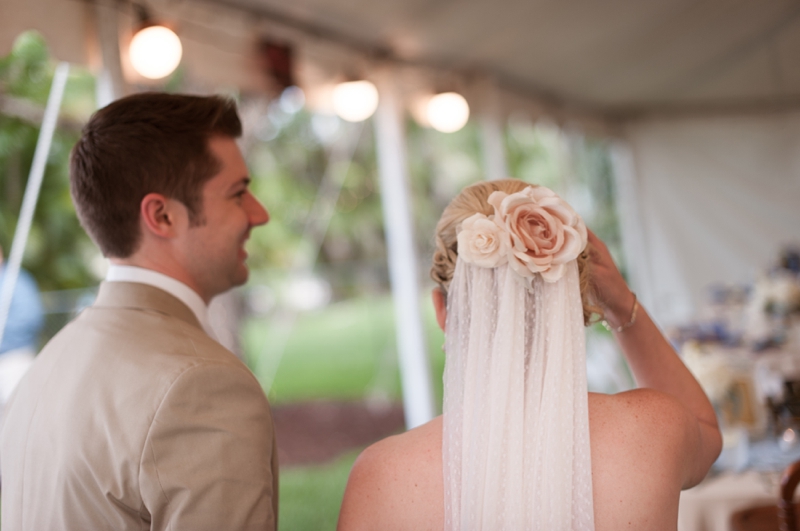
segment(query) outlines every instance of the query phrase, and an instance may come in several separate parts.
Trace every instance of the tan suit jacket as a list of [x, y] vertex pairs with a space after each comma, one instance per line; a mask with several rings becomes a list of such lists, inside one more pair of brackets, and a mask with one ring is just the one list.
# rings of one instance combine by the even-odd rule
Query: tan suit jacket
[[277, 520], [277, 457], [272, 418], [264, 392], [250, 371], [229, 351], [207, 336], [188, 307], [162, 290], [142, 284], [117, 282], [101, 284], [96, 302], [60, 331], [44, 348], [14, 394], [7, 410], [0, 449], [2, 477], [2, 531], [29, 530], [273, 530]]

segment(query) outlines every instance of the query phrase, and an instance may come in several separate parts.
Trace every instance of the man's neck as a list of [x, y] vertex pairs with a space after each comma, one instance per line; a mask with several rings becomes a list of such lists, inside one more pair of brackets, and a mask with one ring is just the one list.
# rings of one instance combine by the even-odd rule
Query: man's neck
[[134, 255], [126, 258], [109, 258], [110, 264], [121, 266], [129, 266], [142, 268], [157, 272], [176, 280], [186, 285], [201, 297], [206, 305], [208, 305], [212, 297], [208, 297], [197, 287], [195, 282], [179, 267], [167, 261], [160, 261], [148, 259], [146, 256]]
[[190, 287], [174, 278], [151, 269], [117, 263], [112, 263], [106, 275], [106, 283], [123, 282], [145, 284], [167, 292], [182, 302], [194, 313], [203, 329], [212, 337], [216, 337], [209, 320], [207, 303]]

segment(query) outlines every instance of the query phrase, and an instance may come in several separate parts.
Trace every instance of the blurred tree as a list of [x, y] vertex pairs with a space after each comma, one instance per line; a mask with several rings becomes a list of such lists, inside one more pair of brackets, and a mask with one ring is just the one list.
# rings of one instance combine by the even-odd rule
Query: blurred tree
[[[369, 121], [362, 126], [343, 123], [336, 117], [310, 113], [298, 99], [298, 90], [292, 87], [279, 98], [267, 103], [257, 116], [246, 154], [254, 176], [253, 189], [272, 213], [268, 228], [252, 232], [250, 263], [258, 278], [292, 267], [312, 252], [312, 245], [301, 236], [328, 163], [332, 146], [344, 135], [359, 135], [353, 159], [347, 168], [333, 168], [334, 172], [346, 171], [343, 188], [324, 239], [318, 261], [321, 267], [341, 278], [340, 296], [357, 294], [366, 280], [370, 290], [387, 288], [385, 246], [373, 132]], [[78, 288], [97, 282], [91, 266], [100, 256], [78, 224], [68, 191], [68, 157], [81, 125], [95, 108], [93, 76], [89, 72], [72, 68], [23, 265], [35, 274], [44, 289]], [[578, 136], [571, 143], [557, 126], [512, 116], [505, 135], [510, 174], [531, 182], [546, 185], [566, 194], [603, 238], [614, 246], [618, 238], [608, 151], [603, 142]], [[36, 32], [26, 32], [18, 38], [11, 53], [0, 61], [0, 245], [9, 249], [21, 202], [55, 65], [42, 38]], [[474, 122], [454, 134], [444, 134], [421, 127], [409, 120], [407, 130], [414, 227], [420, 249], [421, 278], [426, 278], [434, 226], [443, 208], [463, 187], [482, 178], [479, 134]], [[175, 74], [164, 89], [179, 90], [183, 74]], [[245, 114], [249, 103], [245, 98], [241, 106]]]
[[[346, 297], [369, 291], [388, 291], [388, 279], [381, 203], [373, 132], [369, 121], [362, 126], [344, 123], [334, 116], [314, 114], [301, 106], [287, 105], [286, 94], [253, 112], [252, 141], [247, 141], [247, 156], [254, 178], [253, 189], [271, 212], [271, 221], [267, 228], [254, 232], [251, 241], [251, 265], [255, 270], [255, 278], [268, 283], [280, 282], [304, 255], [309, 258], [313, 245], [302, 238], [302, 232], [330, 158], [331, 146], [347, 135], [358, 135], [358, 143], [350, 165], [333, 171], [346, 171], [343, 188], [324, 239], [316, 267], [328, 277], [337, 296]], [[505, 135], [510, 174], [532, 183], [548, 186], [567, 197], [587, 220], [590, 226], [616, 250], [618, 238], [612, 176], [607, 147], [603, 141], [567, 134], [555, 124], [511, 116]], [[417, 241], [420, 279], [427, 281], [435, 225], [443, 209], [462, 188], [483, 178], [479, 127], [471, 122], [459, 132], [445, 134], [421, 127], [410, 119], [407, 123], [408, 158], [414, 230]], [[254, 106], [246, 101], [242, 105], [245, 117]], [[296, 94], [296, 87], [287, 94]]]
[[[300, 265], [309, 266], [315, 250], [314, 242], [303, 239], [303, 232], [324, 176], [344, 181], [334, 212], [323, 238], [316, 266], [329, 280], [338, 299], [386, 287], [386, 264], [380, 198], [378, 190], [372, 132], [369, 124], [348, 124], [333, 116], [313, 114], [301, 107], [286, 104], [287, 95], [296, 94], [296, 88], [261, 108], [252, 126], [253, 142], [246, 141], [246, 155], [253, 178], [252, 188], [270, 212], [271, 220], [267, 227], [253, 232], [249, 244], [254, 281], [275, 283], [296, 272], [291, 269]], [[329, 168], [333, 146], [355, 142], [352, 160], [339, 161], [338, 166]], [[243, 101], [242, 112], [246, 122], [254, 103]]]
[[[253, 232], [249, 246], [255, 280], [275, 285], [292, 273], [289, 269], [311, 253], [313, 245], [302, 238], [302, 233], [325, 171], [345, 172], [342, 190], [322, 244], [316, 267], [330, 282], [338, 299], [365, 293], [388, 292], [388, 269], [380, 189], [372, 123], [349, 124], [334, 116], [313, 113], [304, 108], [291, 109], [282, 96], [261, 109], [252, 126], [254, 141], [246, 141], [246, 154], [254, 179], [252, 188], [271, 213], [271, 223], [264, 229]], [[448, 135], [420, 127], [410, 120], [407, 124], [408, 159], [412, 200], [411, 207], [418, 252], [420, 278], [425, 282], [428, 277], [435, 225], [445, 205], [464, 186], [481, 178], [477, 154], [479, 150], [477, 129], [471, 124], [461, 131]], [[342, 167], [328, 169], [334, 144], [346, 141], [348, 136], [357, 141], [352, 160], [340, 163]], [[242, 104], [245, 121], [254, 104], [245, 100]]]
[[[77, 139], [81, 125], [94, 108], [94, 78], [87, 72], [73, 67], [67, 85], [58, 124], [47, 163], [44, 179], [22, 265], [33, 274], [42, 290], [81, 288], [94, 284], [96, 279], [89, 266], [99, 253], [79, 225], [69, 194], [68, 163], [70, 149]], [[55, 65], [41, 36], [34, 32], [26, 32], [18, 37], [10, 54], [0, 60], [0, 243], [7, 254], [10, 249], [33, 157], [45, 106], [49, 92]]]

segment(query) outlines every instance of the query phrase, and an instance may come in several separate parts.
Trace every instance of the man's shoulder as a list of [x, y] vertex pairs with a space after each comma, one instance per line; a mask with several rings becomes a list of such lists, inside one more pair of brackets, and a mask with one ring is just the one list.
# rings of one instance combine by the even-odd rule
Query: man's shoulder
[[92, 330], [98, 340], [108, 339], [123, 345], [129, 345], [141, 347], [147, 346], [156, 350], [164, 348], [171, 350], [181, 346], [189, 351], [232, 354], [228, 350], [208, 335], [195, 320], [189, 320], [182, 316], [156, 308], [133, 306], [112, 307], [90, 306], [82, 311], [80, 315], [65, 327], [65, 331], [72, 329], [80, 332]]
[[169, 396], [181, 400], [180, 396], [208, 398], [201, 390], [216, 377], [220, 394], [234, 399], [243, 393], [260, 399], [264, 394], [255, 376], [235, 355], [194, 326], [168, 316], [120, 309], [100, 312], [88, 309], [61, 330], [42, 350], [19, 387], [15, 401], [18, 408], [28, 408], [37, 403], [46, 404], [45, 409], [60, 408], [85, 409], [88, 396], [98, 404], [117, 403], [117, 409], [114, 413], [101, 406], [92, 409], [94, 416], [113, 415], [125, 410], [131, 424], [148, 422]]
[[43, 348], [34, 365], [34, 371], [43, 373], [56, 370], [68, 380], [80, 381], [91, 386], [103, 385], [103, 379], [120, 380], [120, 385], [129, 387], [141, 384], [151, 388], [160, 384], [168, 387], [181, 373], [193, 367], [206, 365], [229, 367], [249, 381], [254, 379], [247, 367], [231, 352], [206, 334], [202, 329], [179, 318], [159, 312], [140, 308], [101, 308], [89, 307], [65, 327]]

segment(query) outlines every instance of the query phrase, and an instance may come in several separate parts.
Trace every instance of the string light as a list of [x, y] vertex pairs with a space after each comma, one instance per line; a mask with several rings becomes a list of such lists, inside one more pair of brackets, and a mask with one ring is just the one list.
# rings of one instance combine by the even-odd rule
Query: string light
[[439, 131], [448, 133], [457, 131], [464, 127], [468, 120], [469, 116], [469, 107], [464, 97], [457, 93], [453, 92], [447, 92], [438, 94], [432, 97], [427, 105], [427, 115], [428, 121], [433, 128]]
[[374, 113], [377, 108], [378, 102], [378, 92], [374, 84], [365, 80], [340, 83], [334, 88], [332, 97], [334, 110], [338, 116], [347, 121], [354, 122], [360, 122], [367, 119]]
[[142, 76], [149, 79], [160, 79], [169, 75], [177, 68], [182, 56], [182, 47], [179, 37], [171, 30], [163, 26], [154, 25], [146, 27], [135, 34], [130, 45], [130, 59], [135, 70]]

